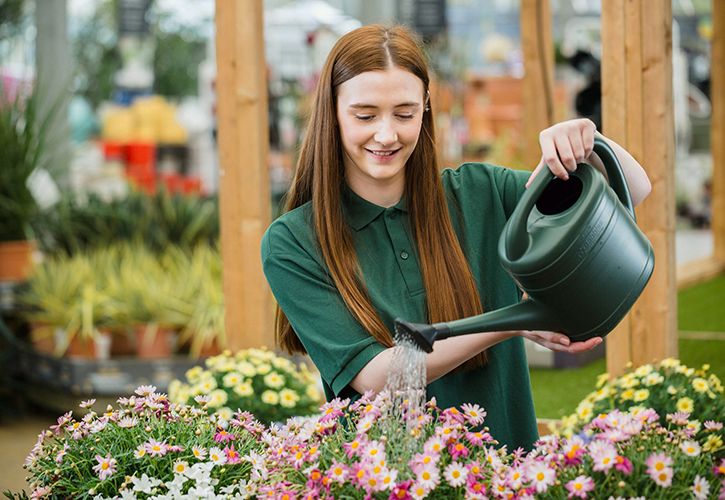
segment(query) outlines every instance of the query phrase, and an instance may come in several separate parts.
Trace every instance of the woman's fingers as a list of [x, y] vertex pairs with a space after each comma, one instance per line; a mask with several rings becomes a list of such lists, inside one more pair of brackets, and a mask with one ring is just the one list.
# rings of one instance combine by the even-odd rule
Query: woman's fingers
[[551, 350], [560, 352], [575, 353], [585, 352], [599, 345], [602, 341], [601, 337], [595, 337], [583, 342], [571, 342], [569, 338], [565, 335], [557, 332], [537, 331], [527, 331], [523, 333], [525, 337]]
[[561, 162], [555, 141], [556, 140], [542, 133], [540, 137], [540, 143], [542, 151], [543, 162], [548, 166], [551, 172], [558, 177], [564, 180], [568, 180], [568, 174], [567, 170]]

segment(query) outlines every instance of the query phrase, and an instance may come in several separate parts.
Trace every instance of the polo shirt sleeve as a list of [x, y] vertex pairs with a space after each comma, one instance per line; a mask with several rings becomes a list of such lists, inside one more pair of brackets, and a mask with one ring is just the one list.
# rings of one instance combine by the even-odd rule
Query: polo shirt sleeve
[[266, 232], [262, 242], [262, 257], [264, 274], [279, 305], [326, 383], [337, 397], [347, 397], [357, 393], [348, 385], [364, 366], [386, 348], [372, 337], [353, 317], [327, 272], [327, 268], [295, 236], [283, 223], [274, 222]]

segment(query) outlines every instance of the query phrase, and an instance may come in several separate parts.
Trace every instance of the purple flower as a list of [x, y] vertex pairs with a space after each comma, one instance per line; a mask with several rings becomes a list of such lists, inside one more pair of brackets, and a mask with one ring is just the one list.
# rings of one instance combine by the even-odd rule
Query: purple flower
[[584, 499], [588, 498], [588, 492], [591, 492], [594, 488], [594, 482], [589, 476], [581, 475], [566, 483], [565, 487], [569, 493], [568, 498], [578, 497]]
[[113, 475], [116, 471], [116, 460], [109, 454], [105, 457], [98, 455], [95, 456], [97, 463], [92, 469], [97, 473], [100, 480], [104, 480], [109, 477]]

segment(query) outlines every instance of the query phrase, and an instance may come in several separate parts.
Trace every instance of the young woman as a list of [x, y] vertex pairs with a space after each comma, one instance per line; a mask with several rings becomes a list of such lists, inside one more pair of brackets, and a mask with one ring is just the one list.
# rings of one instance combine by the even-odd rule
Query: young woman
[[[418, 39], [404, 27], [364, 26], [342, 37], [333, 48], [322, 71], [285, 213], [268, 228], [262, 243], [263, 270], [278, 303], [277, 340], [289, 352], [307, 352], [320, 371], [327, 398], [356, 397], [366, 391], [383, 389], [391, 358], [393, 320], [397, 317], [428, 323], [453, 320], [502, 307], [521, 300], [518, 289], [499, 264], [496, 245], [503, 227], [531, 178], [545, 167], [564, 180], [583, 160], [602, 167], [592, 150], [596, 129], [590, 120], [571, 120], [541, 131], [542, 160], [533, 173], [480, 164], [467, 164], [441, 172], [437, 163], [428, 70]], [[537, 435], [523, 336], [556, 351], [575, 352], [587, 351], [602, 341], [598, 338], [575, 344], [558, 332], [508, 331], [473, 334], [439, 341], [426, 359], [428, 398], [435, 396], [441, 408], [475, 402], [485, 408], [492, 435], [510, 448], [531, 446]], [[647, 195], [651, 186], [641, 166], [622, 148], [609, 141], [621, 161], [635, 205]]]

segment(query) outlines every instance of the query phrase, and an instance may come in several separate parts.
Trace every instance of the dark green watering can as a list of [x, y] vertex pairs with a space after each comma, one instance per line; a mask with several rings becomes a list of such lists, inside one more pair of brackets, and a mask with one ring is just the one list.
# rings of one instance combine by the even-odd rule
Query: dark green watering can
[[651, 244], [638, 228], [626, 181], [615, 153], [603, 140], [595, 139], [594, 150], [604, 163], [609, 181], [595, 168], [588, 164], [580, 164], [565, 182], [547, 170], [540, 172], [526, 191], [504, 228], [499, 241], [499, 255], [503, 266], [529, 297], [519, 303], [477, 316], [430, 325], [410, 323], [398, 318], [395, 322], [396, 332], [412, 341], [424, 351], [431, 353], [435, 340], [477, 332], [523, 330], [544, 330], [564, 333], [573, 341], [583, 341], [596, 336], [604, 337], [619, 323], [642, 292], [654, 269], [654, 256]]

